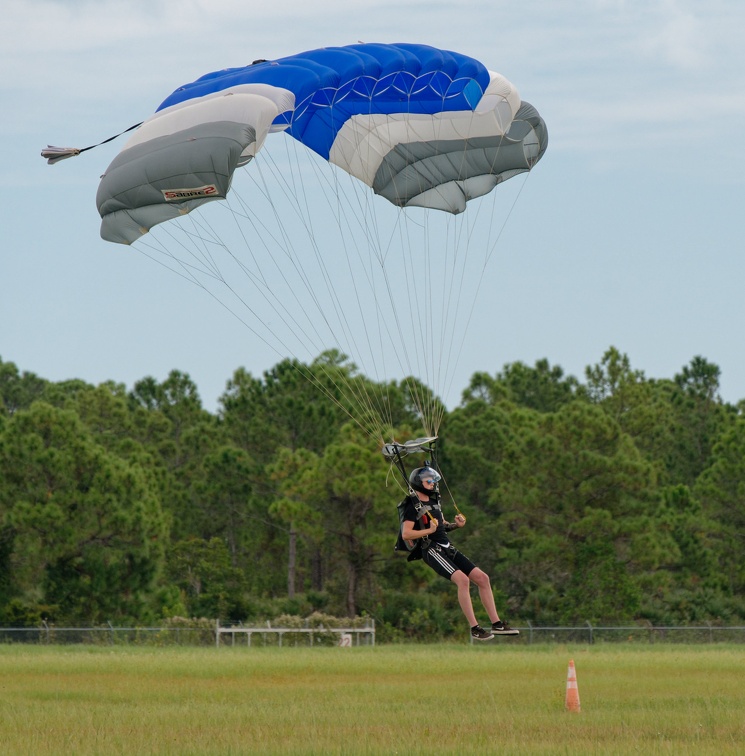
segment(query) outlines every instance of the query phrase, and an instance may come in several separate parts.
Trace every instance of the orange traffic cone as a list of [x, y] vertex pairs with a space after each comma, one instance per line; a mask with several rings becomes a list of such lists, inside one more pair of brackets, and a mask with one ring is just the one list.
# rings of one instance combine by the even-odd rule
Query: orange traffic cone
[[580, 701], [576, 676], [574, 661], [570, 659], [568, 668], [566, 689], [565, 710], [572, 712], [580, 712]]

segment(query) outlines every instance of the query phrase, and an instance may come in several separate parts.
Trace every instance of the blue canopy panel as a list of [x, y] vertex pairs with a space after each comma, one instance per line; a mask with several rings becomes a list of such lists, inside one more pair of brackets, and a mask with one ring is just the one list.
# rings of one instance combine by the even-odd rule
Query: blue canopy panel
[[274, 126], [286, 126], [288, 133], [326, 159], [338, 132], [350, 117], [358, 115], [408, 113], [431, 114], [439, 112], [474, 110], [490, 81], [490, 74], [483, 64], [465, 55], [418, 44], [361, 44], [349, 46], [317, 49], [272, 61], [210, 73], [178, 89], [159, 106], [158, 111], [186, 101], [227, 90], [240, 85], [261, 83], [283, 88], [295, 95], [295, 109], [279, 114]]

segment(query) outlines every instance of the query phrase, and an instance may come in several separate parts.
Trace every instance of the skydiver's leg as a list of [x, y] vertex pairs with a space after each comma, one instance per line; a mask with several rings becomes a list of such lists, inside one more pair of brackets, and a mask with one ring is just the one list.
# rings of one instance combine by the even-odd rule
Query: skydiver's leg
[[449, 558], [455, 566], [467, 576], [470, 582], [473, 582], [478, 588], [481, 601], [492, 623], [499, 621], [499, 616], [497, 611], [489, 577], [484, 571], [474, 565], [468, 557], [456, 549], [449, 553]]
[[480, 599], [492, 623], [499, 621], [499, 616], [496, 607], [494, 597], [490, 583], [489, 576], [479, 568], [477, 567], [472, 570], [468, 576], [469, 580], [475, 584], [478, 588]]
[[469, 624], [469, 627], [474, 627], [479, 624], [476, 619], [470, 594], [470, 580], [462, 571], [458, 570], [452, 574], [450, 580], [456, 584], [458, 592], [458, 600], [461, 608]]

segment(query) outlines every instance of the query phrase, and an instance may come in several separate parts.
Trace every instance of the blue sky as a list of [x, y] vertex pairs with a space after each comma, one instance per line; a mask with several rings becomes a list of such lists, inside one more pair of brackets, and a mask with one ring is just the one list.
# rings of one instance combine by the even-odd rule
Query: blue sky
[[698, 354], [721, 366], [723, 398], [732, 402], [745, 398], [745, 351], [740, 331], [745, 321], [744, 143], [745, 127], [745, 5], [737, 0], [525, 0], [518, 2], [361, 2], [280, 0], [270, 3], [145, 0], [141, 2], [5, 0], [0, 35], [0, 135], [4, 149], [0, 171], [6, 191], [0, 211], [3, 232], [0, 259], [0, 357], [51, 380], [81, 378], [95, 384], [109, 379], [129, 385], [149, 374], [162, 381], [173, 368], [189, 373], [198, 386], [205, 405], [211, 409], [237, 366], [259, 374], [280, 358], [208, 297], [129, 248], [101, 241], [95, 199], [98, 178], [124, 142], [120, 140], [51, 167], [38, 154], [47, 143], [83, 147], [100, 141], [147, 117], [173, 89], [209, 71], [317, 47], [368, 41], [417, 41], [468, 53], [509, 78], [547, 121], [550, 137], [548, 152], [525, 183], [493, 259], [447, 400], [452, 407], [474, 371], [498, 372], [506, 362], [546, 359], [578, 377], [612, 345], [629, 355], [633, 367], [652, 377], [671, 377]]

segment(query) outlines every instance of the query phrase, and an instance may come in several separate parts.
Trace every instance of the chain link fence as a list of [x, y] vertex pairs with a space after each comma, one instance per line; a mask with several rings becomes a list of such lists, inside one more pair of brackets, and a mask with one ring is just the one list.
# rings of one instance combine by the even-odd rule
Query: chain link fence
[[[216, 620], [189, 620], [178, 626], [146, 627], [116, 627], [110, 624], [98, 627], [59, 627], [45, 624], [31, 628], [0, 628], [0, 644], [128, 646], [244, 646], [284, 646], [375, 645], [375, 625], [371, 620], [348, 627], [302, 627], [268, 623], [260, 625], [220, 625]], [[517, 626], [521, 635], [510, 639], [510, 645], [517, 643], [523, 645], [565, 643], [604, 644], [630, 643], [645, 644], [688, 644], [745, 643], [745, 626], [724, 626], [708, 623], [695, 626], [663, 626], [641, 625], [613, 626], [586, 624], [575, 626], [537, 626], [530, 623]]]
[[161, 627], [116, 627], [111, 624], [97, 627], [60, 627], [43, 622], [41, 626], [28, 628], [0, 628], [0, 643], [7, 644], [119, 646], [218, 646], [225, 645], [292, 646], [375, 645], [375, 622], [370, 618], [340, 619], [327, 616], [325, 622], [314, 616], [305, 620], [299, 617], [284, 617], [274, 623], [267, 621], [262, 624], [245, 625], [241, 624], [222, 625], [217, 620], [178, 618]]
[[215, 646], [215, 627], [214, 622], [206, 626], [180, 627], [115, 627], [111, 625], [99, 627], [59, 627], [45, 624], [35, 628], [0, 628], [0, 643], [19, 643], [43, 645], [148, 646]]
[[642, 625], [612, 626], [594, 625], [588, 621], [583, 625], [569, 627], [535, 626], [528, 622], [526, 627], [520, 627], [522, 641], [527, 644], [542, 643], [585, 643], [590, 644], [613, 643], [720, 643], [745, 643], [745, 626], [723, 626], [710, 623], [693, 626], [664, 626]]

